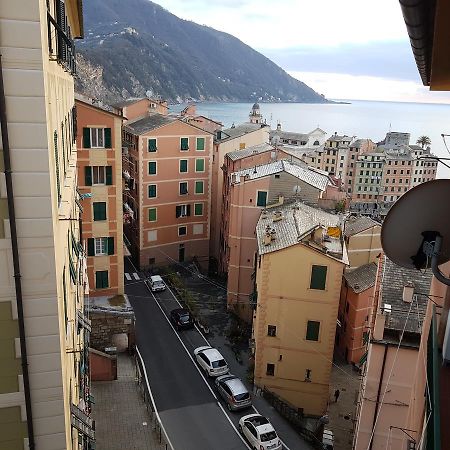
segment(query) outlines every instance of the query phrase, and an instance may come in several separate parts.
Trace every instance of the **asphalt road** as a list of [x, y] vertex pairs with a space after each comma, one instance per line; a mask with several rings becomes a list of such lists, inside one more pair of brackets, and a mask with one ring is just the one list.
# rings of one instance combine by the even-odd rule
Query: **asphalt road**
[[[205, 345], [205, 341], [196, 330], [181, 332], [182, 340], [171, 326], [161, 309], [169, 310], [178, 306], [169, 290], [154, 297], [140, 277], [141, 281], [133, 279], [126, 281], [125, 290], [134, 309], [136, 318], [136, 336], [137, 344], [143, 359], [156, 406], [165, 429], [175, 450], [226, 450], [249, 449], [232, 424], [231, 420], [220, 405], [189, 355], [193, 355], [193, 349], [198, 346]], [[137, 272], [126, 258], [125, 272], [132, 273]], [[237, 416], [232, 422], [237, 423]], [[183, 341], [188, 351], [183, 346]]]

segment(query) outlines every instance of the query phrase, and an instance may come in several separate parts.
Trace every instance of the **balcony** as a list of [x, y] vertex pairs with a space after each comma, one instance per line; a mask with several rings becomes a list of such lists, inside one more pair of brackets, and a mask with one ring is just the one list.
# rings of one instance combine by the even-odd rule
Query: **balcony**
[[76, 72], [76, 67], [75, 48], [67, 18], [65, 14], [65, 10], [64, 3], [59, 0], [57, 0], [56, 5], [58, 20], [55, 20], [48, 10], [47, 13], [47, 23], [49, 59], [55, 60], [68, 72], [74, 76]]

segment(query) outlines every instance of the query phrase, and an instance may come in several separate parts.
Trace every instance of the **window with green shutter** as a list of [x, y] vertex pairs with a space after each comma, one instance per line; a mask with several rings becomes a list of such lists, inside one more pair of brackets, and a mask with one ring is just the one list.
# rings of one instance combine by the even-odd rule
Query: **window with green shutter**
[[56, 186], [57, 190], [57, 203], [59, 207], [59, 205], [61, 201], [61, 195], [60, 176], [59, 161], [58, 140], [58, 136], [56, 130], [54, 133], [54, 143], [55, 165]]
[[319, 340], [320, 324], [320, 322], [316, 321], [308, 321], [307, 324], [306, 336], [306, 340], [317, 341]]
[[156, 152], [157, 150], [157, 144], [156, 139], [149, 139], [148, 142], [148, 152]]
[[326, 285], [327, 267], [328, 266], [314, 265], [312, 267], [310, 284], [310, 288], [313, 289], [321, 290], [325, 290]]
[[85, 185], [88, 186], [92, 186], [92, 170], [90, 166], [85, 166]]
[[105, 148], [112, 148], [111, 130], [111, 128], [106, 128], [104, 129], [105, 143]]
[[182, 159], [179, 162], [179, 171], [180, 173], [184, 173], [188, 172], [188, 160]]
[[157, 221], [157, 208], [149, 208], [148, 213], [148, 220], [151, 222]]
[[95, 242], [94, 238], [88, 238], [87, 240], [87, 244], [88, 256], [95, 256]]
[[267, 203], [267, 191], [257, 191], [257, 206], [261, 207], [265, 207]]
[[189, 139], [187, 138], [181, 138], [180, 141], [180, 148], [182, 151], [186, 151], [189, 150]]
[[186, 182], [180, 182], [179, 185], [179, 193], [180, 195], [184, 195], [188, 194], [188, 183]]
[[203, 203], [195, 203], [194, 206], [194, 215], [197, 216], [202, 216], [203, 214]]
[[157, 162], [155, 161], [150, 161], [148, 164], [148, 174], [151, 175], [156, 175], [157, 171]]
[[91, 137], [90, 128], [83, 128], [83, 148], [87, 149], [90, 148], [91, 148]]
[[106, 185], [111, 185], [113, 184], [112, 167], [113, 166], [107, 166], [105, 167], [106, 177]]
[[94, 202], [93, 205], [94, 221], [99, 221], [106, 220], [106, 202]]
[[104, 289], [109, 287], [108, 275], [108, 271], [96, 271], [96, 289]]
[[204, 185], [203, 181], [196, 181], [195, 184], [195, 193], [198, 194], [203, 194], [204, 192]]
[[196, 150], [204, 150], [205, 148], [205, 138], [197, 138], [196, 143]]
[[75, 266], [72, 259], [71, 253], [69, 251], [69, 269], [72, 282], [72, 283], [76, 285], [77, 283], [77, 275]]
[[108, 237], [107, 240], [107, 254], [110, 255], [114, 255], [114, 237]]
[[205, 168], [205, 161], [202, 157], [201, 159], [196, 159], [195, 164], [195, 171], [198, 172], [204, 172]]
[[148, 197], [151, 198], [156, 198], [157, 194], [157, 185], [155, 184], [150, 184], [148, 187]]

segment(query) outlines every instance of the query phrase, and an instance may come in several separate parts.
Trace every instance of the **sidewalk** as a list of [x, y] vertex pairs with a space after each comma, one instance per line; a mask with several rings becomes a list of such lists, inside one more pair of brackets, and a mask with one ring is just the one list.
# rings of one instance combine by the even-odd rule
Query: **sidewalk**
[[135, 369], [133, 359], [126, 353], [118, 353], [118, 379], [114, 381], [92, 382], [92, 391], [95, 401], [92, 414], [96, 424], [96, 450], [163, 450], [163, 446], [159, 444], [158, 439], [153, 430], [151, 421], [135, 380]]

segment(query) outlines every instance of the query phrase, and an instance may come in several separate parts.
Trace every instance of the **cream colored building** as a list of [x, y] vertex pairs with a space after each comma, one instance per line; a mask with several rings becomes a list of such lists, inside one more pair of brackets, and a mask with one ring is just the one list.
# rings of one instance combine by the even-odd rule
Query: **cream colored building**
[[[80, 201], [76, 188], [77, 181], [75, 136], [74, 83], [75, 64], [73, 40], [83, 36], [82, 0], [47, 2], [43, 0], [1, 0], [0, 5], [0, 52], [2, 56], [0, 75], [3, 81], [6, 108], [1, 100], [2, 138], [0, 157], [0, 448], [10, 450], [33, 448], [39, 450], [87, 449], [94, 436], [89, 410], [89, 369], [85, 345], [90, 327], [83, 313], [85, 271], [84, 252], [79, 233]], [[12, 184], [4, 187], [9, 177], [7, 154], [11, 156]]]
[[277, 212], [263, 213], [257, 224], [258, 255], [256, 269], [257, 300], [253, 328], [255, 344], [255, 384], [273, 392], [297, 408], [301, 408], [305, 414], [320, 416], [326, 413], [329, 395], [329, 387], [342, 276], [347, 260], [346, 246], [343, 240], [339, 216], [298, 203], [277, 208]]

